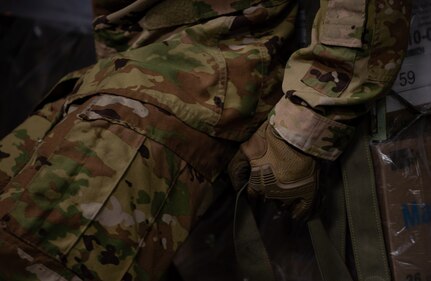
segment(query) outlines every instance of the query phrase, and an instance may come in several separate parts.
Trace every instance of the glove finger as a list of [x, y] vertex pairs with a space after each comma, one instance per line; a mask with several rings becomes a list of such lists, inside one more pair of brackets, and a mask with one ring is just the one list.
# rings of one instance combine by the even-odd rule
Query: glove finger
[[303, 219], [308, 217], [312, 212], [316, 198], [318, 185], [318, 172], [315, 170], [313, 179], [314, 179], [312, 183], [304, 186], [299, 187], [297, 191], [293, 193], [289, 199], [282, 200], [284, 204], [290, 209], [293, 219]]

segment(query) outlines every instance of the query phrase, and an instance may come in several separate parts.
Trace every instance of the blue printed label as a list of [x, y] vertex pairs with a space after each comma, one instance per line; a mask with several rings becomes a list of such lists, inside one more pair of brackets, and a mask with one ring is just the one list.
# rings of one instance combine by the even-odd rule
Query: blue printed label
[[404, 220], [404, 224], [407, 229], [415, 227], [419, 225], [427, 224], [431, 224], [431, 204], [427, 203], [418, 203], [415, 202], [411, 203], [404, 203], [402, 206], [402, 211]]

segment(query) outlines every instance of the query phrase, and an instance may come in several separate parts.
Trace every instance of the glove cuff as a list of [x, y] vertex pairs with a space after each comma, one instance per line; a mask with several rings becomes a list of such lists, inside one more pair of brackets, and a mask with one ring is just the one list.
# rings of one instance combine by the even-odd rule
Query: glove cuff
[[281, 99], [270, 114], [270, 123], [282, 138], [289, 143], [304, 152], [317, 157], [329, 160], [335, 160], [341, 154], [352, 138], [354, 133], [354, 128], [321, 116], [310, 109], [306, 107], [292, 103], [289, 99]]

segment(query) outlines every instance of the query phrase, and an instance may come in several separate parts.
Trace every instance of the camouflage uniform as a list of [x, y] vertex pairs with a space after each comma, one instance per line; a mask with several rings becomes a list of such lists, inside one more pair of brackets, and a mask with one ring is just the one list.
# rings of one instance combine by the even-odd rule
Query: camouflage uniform
[[[95, 19], [98, 50], [102, 57], [96, 65], [68, 75], [52, 91], [44, 106], [0, 143], [0, 280], [161, 280], [176, 250], [222, 186], [220, 176], [241, 141], [247, 140], [267, 117], [268, 113], [277, 104], [269, 120], [288, 142], [318, 157], [333, 159], [341, 152], [353, 129], [341, 123], [362, 113], [362, 106], [384, 91], [402, 59], [408, 10], [400, 1], [374, 0], [361, 7], [351, 1], [322, 1], [322, 9], [317, 18], [311, 47], [298, 51], [290, 59], [285, 69], [297, 10], [296, 0], [138, 0], [109, 15]], [[397, 31], [404, 27], [405, 34], [394, 33], [393, 24], [397, 24]]]

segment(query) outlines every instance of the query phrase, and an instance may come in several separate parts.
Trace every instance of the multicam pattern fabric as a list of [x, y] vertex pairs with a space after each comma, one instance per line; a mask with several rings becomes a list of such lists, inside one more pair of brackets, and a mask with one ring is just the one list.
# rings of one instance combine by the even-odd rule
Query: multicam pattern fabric
[[[194, 24], [217, 17], [243, 11], [248, 9], [255, 10], [259, 6], [268, 8], [294, 1], [288, 0], [225, 0], [221, 1], [213, 0], [165, 0], [161, 1], [151, 0], [137, 0], [131, 4], [113, 13], [98, 17], [94, 22], [94, 27], [100, 48], [106, 50], [123, 51], [127, 49], [134, 48], [145, 45], [152, 41], [156, 38], [165, 37], [177, 32], [176, 28], [180, 28], [187, 24]], [[250, 19], [249, 24], [253, 24], [262, 23], [263, 10], [261, 8], [259, 12], [260, 20], [246, 12], [243, 13], [246, 18], [240, 17], [241, 20]], [[102, 0], [96, 0], [96, 7], [105, 5], [97, 2], [107, 2]]]
[[[409, 2], [394, 0], [348, 1], [334, 0], [321, 2], [322, 9], [316, 18], [311, 46], [295, 52], [284, 69], [294, 29], [297, 2], [286, 0], [260, 1], [209, 0], [187, 1], [124, 0], [120, 3], [121, 9], [96, 20], [95, 27], [101, 59], [96, 65], [65, 77], [53, 91], [48, 103], [0, 143], [0, 280], [114, 280], [161, 280], [174, 254], [219, 189], [218, 179], [239, 143], [249, 138], [266, 118], [269, 111], [277, 104], [269, 119], [283, 138], [304, 151], [318, 157], [336, 159], [349, 141], [353, 129], [341, 123], [356, 117], [366, 109], [366, 105], [389, 87], [403, 57], [408, 27]], [[334, 14], [344, 24], [334, 31]], [[283, 85], [284, 99], [280, 87], [285, 72]]]
[[283, 90], [286, 94], [275, 107], [270, 117], [271, 123], [285, 140], [303, 151], [317, 157], [334, 160], [341, 154], [352, 137], [354, 129], [344, 124], [366, 112], [371, 102], [384, 94], [390, 88], [401, 65], [408, 41], [411, 1], [387, 0], [358, 1], [354, 0], [330, 0], [321, 2], [321, 8], [315, 19], [311, 45], [294, 53], [287, 63], [283, 83]]
[[[74, 94], [69, 98], [70, 102], [83, 97], [101, 92], [124, 96], [144, 102], [154, 104], [171, 113], [190, 126], [212, 136], [238, 141], [245, 141], [262, 122], [273, 105], [282, 94], [279, 87], [282, 76], [282, 60], [279, 56], [284, 52], [281, 48], [286, 39], [292, 34], [296, 11], [292, 5], [284, 4], [268, 8], [258, 6], [247, 9], [237, 16], [218, 17], [203, 24], [182, 27], [178, 29], [166, 39], [149, 44], [142, 48], [136, 48], [134, 43], [127, 52], [120, 53], [101, 60], [83, 76], [74, 89]], [[285, 14], [284, 20], [275, 22], [274, 26], [265, 26], [281, 13]]]
[[[94, 102], [91, 98], [88, 102], [74, 109], [74, 114], [69, 114], [45, 137], [28, 163], [4, 188], [0, 198], [1, 203], [2, 225], [0, 240], [9, 247], [1, 251], [0, 280], [157, 280], [161, 278], [174, 253], [187, 236], [189, 229], [210, 203], [213, 190], [212, 184], [186, 162], [170, 150], [128, 127], [106, 119], [100, 119], [98, 115], [99, 109], [88, 110]], [[142, 118], [147, 117], [149, 112], [142, 105], [133, 112]], [[89, 122], [85, 116], [92, 119], [91, 112], [96, 120]], [[9, 267], [2, 261], [10, 261]]]
[[[274, 111], [277, 114], [270, 114], [269, 119], [270, 124], [277, 124], [276, 131], [282, 136], [288, 135], [292, 144], [298, 147], [306, 147], [309, 154], [316, 155], [323, 155], [330, 160], [335, 160], [339, 154], [347, 145], [350, 141], [350, 136], [354, 133], [354, 129], [351, 127], [324, 117], [312, 111], [303, 106], [299, 106], [292, 103], [285, 103], [283, 108], [278, 105]], [[292, 115], [294, 119], [289, 119], [287, 123], [283, 117], [287, 115]], [[308, 138], [303, 138], [304, 131], [308, 131]], [[304, 115], [308, 117], [308, 122], [303, 122]]]
[[[171, 6], [161, 1], [136, 1], [119, 11], [96, 20], [95, 25], [100, 38], [108, 39], [101, 48], [105, 55], [114, 52], [93, 66], [68, 75], [54, 89], [44, 106], [0, 143], [0, 280], [61, 280], [125, 280], [161, 280], [175, 253], [220, 189], [220, 176], [240, 143], [248, 138], [267, 117], [268, 113], [281, 96], [281, 83], [286, 57], [286, 47], [294, 30], [296, 6], [289, 1], [178, 1], [186, 5], [192, 2], [198, 18], [181, 22], [176, 16], [174, 27], [161, 21], [176, 13], [166, 11], [164, 18], [156, 15]], [[152, 24], [151, 30], [142, 23]]]

